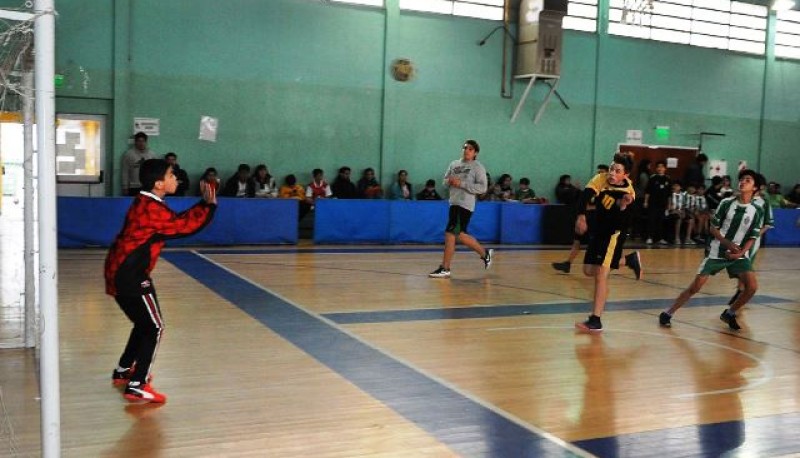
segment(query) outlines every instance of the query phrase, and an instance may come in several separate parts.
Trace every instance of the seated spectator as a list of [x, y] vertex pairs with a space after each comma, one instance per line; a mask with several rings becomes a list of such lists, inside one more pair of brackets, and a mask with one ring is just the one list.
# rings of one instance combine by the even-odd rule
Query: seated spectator
[[337, 178], [336, 178], [331, 187], [333, 197], [340, 199], [354, 199], [358, 198], [358, 193], [355, 185], [350, 179], [351, 171], [350, 167], [344, 166], [339, 169]]
[[486, 175], [487, 185], [486, 192], [482, 194], [477, 195], [476, 197], [478, 201], [490, 201], [494, 200], [494, 185], [491, 178], [491, 176], [487, 171]]
[[571, 183], [571, 176], [566, 174], [559, 177], [559, 182], [555, 188], [555, 192], [556, 200], [558, 203], [574, 207], [577, 203], [579, 197], [581, 193], [580, 189]]
[[412, 190], [412, 185], [407, 180], [408, 174], [406, 170], [400, 170], [396, 181], [389, 187], [388, 200], [413, 200], [414, 196]]
[[165, 159], [171, 167], [172, 165], [173, 173], [176, 177], [178, 184], [174, 196], [184, 196], [190, 185], [190, 181], [187, 172], [178, 165], [176, 152], [169, 152], [165, 155]]
[[285, 177], [284, 184], [280, 187], [278, 197], [286, 199], [295, 199], [299, 201], [299, 219], [302, 219], [307, 214], [311, 207], [306, 201], [305, 192], [303, 186], [297, 183], [296, 177], [293, 173]]
[[359, 198], [370, 199], [379, 199], [383, 197], [383, 191], [379, 183], [375, 177], [375, 172], [373, 168], [368, 168], [363, 171], [362, 177], [357, 184], [357, 190]]
[[324, 173], [322, 169], [314, 169], [312, 173], [313, 178], [311, 183], [306, 187], [306, 201], [311, 204], [318, 199], [328, 198], [332, 196], [332, 192], [329, 184], [324, 179]]
[[[200, 183], [204, 183], [216, 193], [219, 189], [220, 185], [220, 181], [217, 175], [217, 170], [213, 167], [208, 167], [204, 172], [200, 179]], [[201, 193], [197, 195], [202, 195], [202, 190]]]
[[238, 167], [237, 173], [230, 177], [227, 181], [222, 191], [221, 195], [227, 197], [247, 197], [247, 189], [251, 170], [249, 165], [245, 164], [240, 164]]
[[273, 198], [278, 196], [278, 188], [274, 178], [269, 173], [267, 166], [263, 164], [256, 166], [254, 174], [249, 183], [250, 186], [247, 192], [247, 197], [252, 197]]
[[776, 182], [770, 182], [768, 186], [768, 194], [766, 198], [772, 208], [797, 208], [798, 205], [792, 202], [787, 200], [781, 193], [781, 185]]
[[434, 179], [429, 179], [426, 183], [425, 188], [416, 195], [417, 200], [442, 200], [442, 197], [438, 193], [436, 189], [436, 183]]
[[800, 205], [800, 184], [796, 184], [790, 193], [786, 195], [786, 200], [797, 205]]
[[533, 189], [529, 187], [531, 181], [527, 178], [521, 178], [519, 182], [519, 187], [514, 197], [515, 200], [525, 204], [535, 204], [542, 203], [542, 199], [536, 197], [535, 193]]
[[513, 201], [515, 193], [512, 187], [512, 177], [508, 174], [503, 174], [498, 180], [494, 186], [492, 191], [494, 195], [493, 200], [500, 201]]
[[734, 192], [731, 186], [731, 178], [728, 174], [722, 177], [722, 187], [718, 191], [718, 196], [720, 200], [733, 196]]

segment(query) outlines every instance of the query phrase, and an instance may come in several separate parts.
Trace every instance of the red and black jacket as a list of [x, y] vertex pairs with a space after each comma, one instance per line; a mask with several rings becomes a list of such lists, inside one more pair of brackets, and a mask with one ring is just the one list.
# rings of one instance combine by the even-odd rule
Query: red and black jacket
[[154, 267], [166, 240], [173, 238], [182, 238], [198, 232], [210, 222], [217, 206], [202, 201], [178, 215], [153, 194], [142, 192], [136, 196], [126, 215], [124, 226], [117, 236], [106, 257], [105, 266], [106, 293], [110, 295], [139, 295], [152, 291], [150, 274]]

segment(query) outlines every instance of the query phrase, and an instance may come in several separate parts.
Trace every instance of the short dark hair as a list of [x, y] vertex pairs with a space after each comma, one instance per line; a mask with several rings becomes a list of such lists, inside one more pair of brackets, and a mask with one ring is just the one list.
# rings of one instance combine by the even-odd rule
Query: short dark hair
[[749, 169], [745, 169], [745, 170], [740, 171], [738, 175], [738, 179], [740, 180], [745, 176], [749, 176], [753, 179], [755, 184], [759, 186], [760, 179], [759, 178], [759, 174], [753, 170]]
[[285, 177], [285, 183], [290, 186], [294, 186], [296, 184], [297, 180], [295, 175], [294, 174], [290, 174]]
[[616, 163], [622, 165], [627, 173], [631, 172], [633, 168], [633, 159], [632, 154], [628, 153], [616, 153], [613, 159], [613, 163]]
[[609, 166], [605, 164], [598, 164], [597, 167], [597, 169], [608, 171], [609, 170]]
[[519, 180], [519, 184], [529, 185], [530, 184], [530, 180], [529, 179], [524, 177]]
[[165, 154], [164, 158], [167, 159], [171, 157], [178, 159], [177, 158], [177, 154], [173, 152], [169, 152]]
[[426, 187], [429, 186], [435, 186], [436, 184], [435, 180], [433, 179], [428, 179], [426, 182]]
[[351, 171], [351, 168], [347, 166], [343, 166], [339, 168], [339, 173], [342, 173]]
[[700, 163], [707, 162], [708, 162], [708, 156], [703, 153], [699, 153], [696, 157], [696, 162]]
[[477, 141], [472, 139], [467, 139], [464, 144], [471, 145], [477, 154], [478, 153], [480, 152], [480, 147]]
[[237, 171], [238, 172], [240, 172], [245, 171], [250, 172], [251, 169], [249, 165], [247, 164], [241, 163], [243, 164], [239, 164]]
[[139, 179], [142, 186], [142, 190], [147, 191], [153, 191], [156, 182], [164, 180], [167, 172], [171, 166], [163, 159], [148, 159], [143, 162], [139, 171]]
[[134, 136], [134, 140], [140, 139], [144, 139], [146, 142], [148, 139], [148, 135], [143, 132], [137, 132]]
[[312, 176], [315, 176], [320, 175], [324, 173], [322, 169], [318, 168], [314, 168], [312, 172]]

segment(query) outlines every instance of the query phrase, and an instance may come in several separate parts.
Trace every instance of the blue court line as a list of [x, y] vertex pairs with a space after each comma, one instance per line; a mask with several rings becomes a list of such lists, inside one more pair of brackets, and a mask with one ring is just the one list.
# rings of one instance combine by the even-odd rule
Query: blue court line
[[310, 313], [216, 265], [194, 254], [185, 252], [163, 252], [161, 256], [190, 276], [242, 310], [367, 393], [414, 423], [456, 452], [465, 456], [520, 457], [559, 456], [577, 456], [566, 448], [568, 444], [560, 445], [441, 383], [396, 360]]
[[[546, 304], [531, 304], [446, 308], [365, 312], [340, 312], [323, 314], [324, 317], [339, 324], [376, 323], [389, 322], [459, 319], [509, 317], [508, 316], [554, 314], [588, 313], [591, 309], [589, 301]], [[610, 311], [643, 310], [648, 309], [663, 309], [671, 305], [675, 299], [639, 299], [627, 301], [613, 301], [607, 303], [605, 310]], [[729, 297], [717, 296], [692, 298], [684, 307], [726, 305]], [[793, 302], [788, 300], [771, 296], [757, 295], [752, 298], [749, 304], [768, 304]]]
[[[305, 248], [283, 249], [273, 249], [267, 248], [236, 250], [238, 249], [206, 249], [196, 250], [197, 252], [205, 255], [226, 254], [256, 255], [263, 254], [292, 254], [307, 253], [328, 254], [387, 253], [426, 253], [430, 252], [441, 253], [444, 249], [441, 247], [408, 247], [404, 246], [399, 248], [384, 248], [380, 247], [364, 248], [349, 247], [339, 248]], [[540, 251], [563, 250], [568, 249], [568, 246], [548, 246], [546, 247], [523, 247], [503, 248], [501, 252], [520, 251]], [[470, 249], [463, 247], [457, 247], [457, 251], [462, 252], [470, 252]]]
[[[574, 444], [600, 457], [616, 457], [620, 456], [643, 457], [684, 457], [697, 456], [710, 457], [733, 456], [745, 456], [764, 457], [785, 455], [798, 452], [800, 448], [800, 413], [792, 413], [728, 422], [689, 426], [615, 436], [611, 437], [578, 441]], [[654, 396], [658, 396], [660, 388], [654, 387]]]

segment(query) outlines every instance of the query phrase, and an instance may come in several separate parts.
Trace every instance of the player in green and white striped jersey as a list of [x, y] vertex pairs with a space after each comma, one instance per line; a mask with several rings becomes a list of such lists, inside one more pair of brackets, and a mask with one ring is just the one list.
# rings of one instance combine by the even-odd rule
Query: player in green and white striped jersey
[[[760, 232], [760, 236], [755, 242], [750, 254], [750, 262], [754, 265], [756, 253], [760, 247], [761, 242], [764, 235], [768, 230], [774, 227], [774, 218], [772, 208], [769, 200], [764, 198], [767, 183], [765, 178], [760, 172], [757, 176], [757, 181], [758, 189], [754, 195], [753, 200], [753, 204], [760, 207], [764, 210], [764, 223]], [[727, 304], [732, 305], [744, 289], [743, 283], [739, 278], [736, 291]]]
[[758, 238], [763, 224], [764, 209], [753, 204], [752, 200], [757, 187], [757, 173], [751, 170], [743, 170], [739, 175], [739, 195], [722, 200], [710, 224], [710, 231], [713, 238], [709, 246], [709, 253], [701, 263], [697, 275], [689, 287], [680, 294], [671, 307], [660, 314], [659, 325], [666, 327], [671, 327], [671, 319], [675, 312], [703, 287], [709, 277], [725, 269], [732, 276], [738, 277], [744, 284], [744, 290], [729, 308], [721, 314], [720, 319], [728, 324], [730, 329], [739, 331], [740, 327], [736, 320], [736, 312], [744, 306], [756, 292], [757, 280], [751, 264], [751, 249]]

